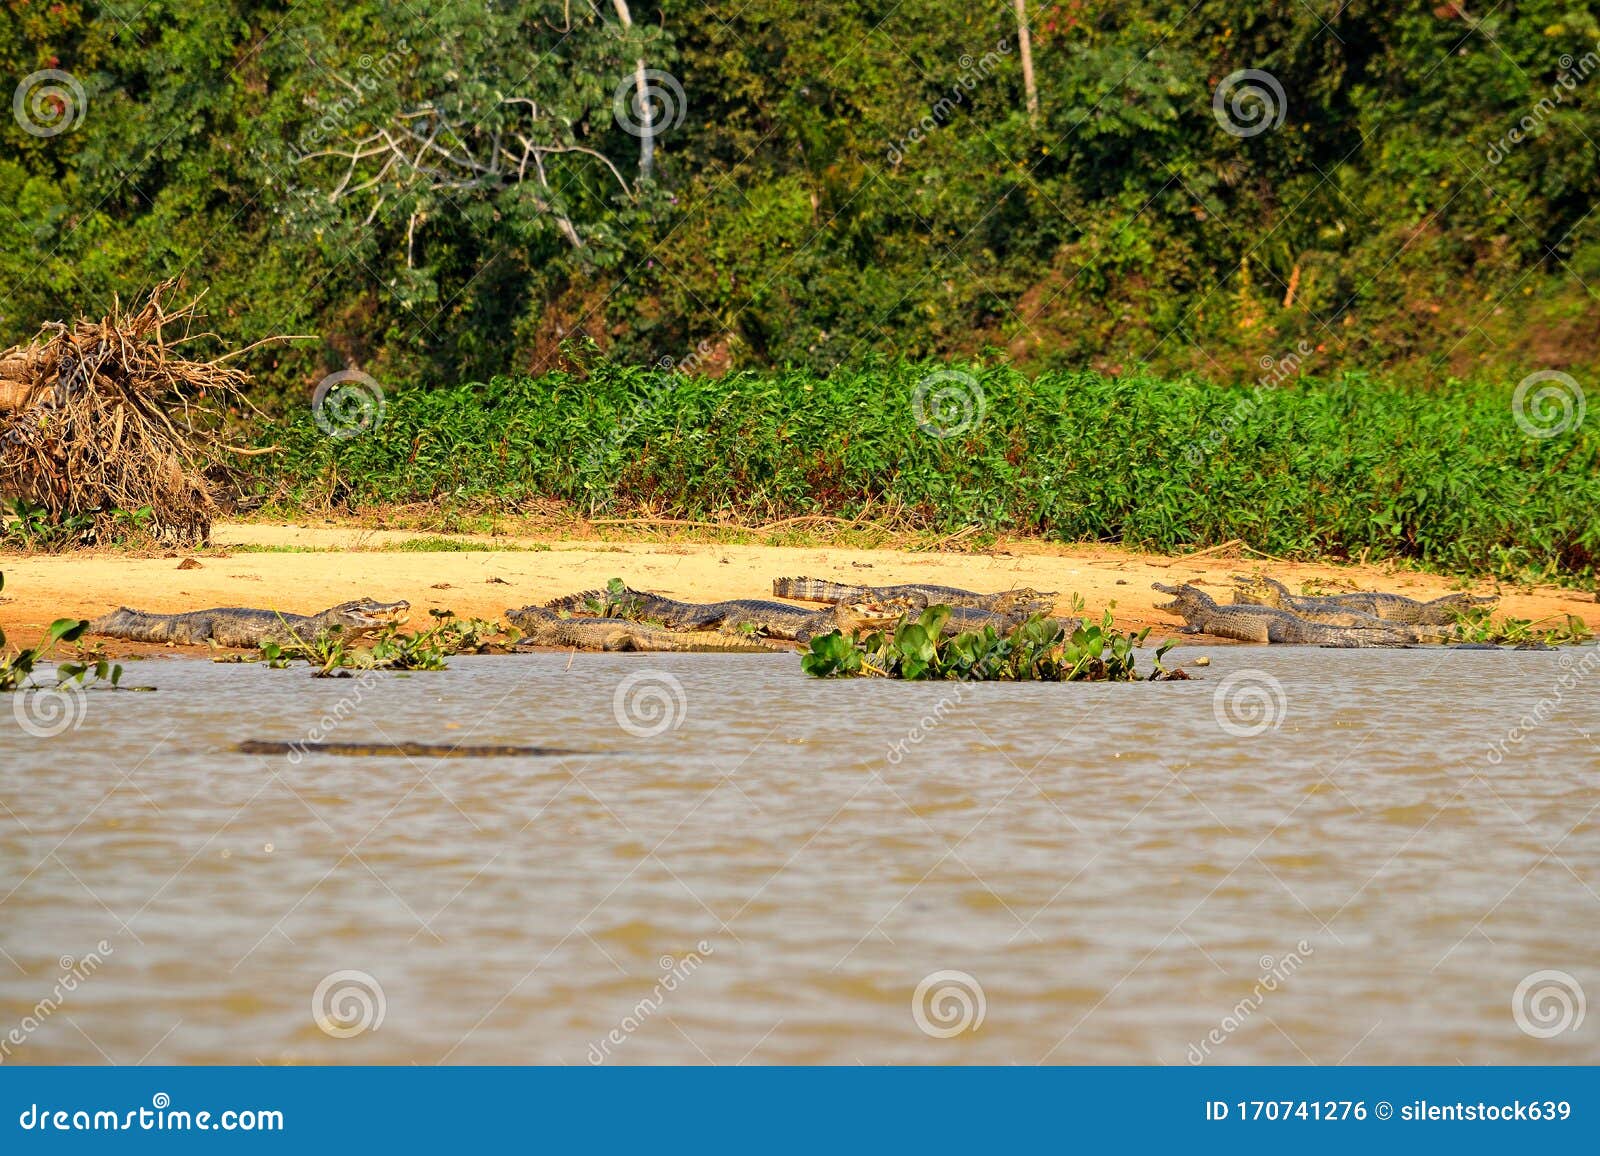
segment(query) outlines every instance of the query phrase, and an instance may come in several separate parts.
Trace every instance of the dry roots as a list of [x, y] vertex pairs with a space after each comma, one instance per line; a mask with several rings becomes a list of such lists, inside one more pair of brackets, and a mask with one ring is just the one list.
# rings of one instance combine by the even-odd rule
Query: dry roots
[[[72, 326], [48, 323], [30, 344], [0, 352], [0, 495], [42, 507], [53, 524], [82, 526], [81, 541], [102, 542], [138, 533], [175, 545], [204, 542], [219, 508], [216, 484], [206, 475], [218, 466], [220, 422], [229, 404], [238, 402], [249, 375], [216, 361], [200, 362], [177, 356], [172, 347], [203, 334], [190, 335], [196, 302], [167, 313], [160, 299], [174, 282], [159, 284], [139, 311], [127, 314], [116, 302], [112, 315], [96, 322], [82, 317]], [[163, 331], [179, 326], [176, 338]]]

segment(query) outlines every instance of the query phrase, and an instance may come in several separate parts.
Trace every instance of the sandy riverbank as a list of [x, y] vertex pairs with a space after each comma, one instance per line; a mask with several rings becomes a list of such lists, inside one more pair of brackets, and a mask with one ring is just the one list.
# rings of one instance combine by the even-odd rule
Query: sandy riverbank
[[[1077, 593], [1093, 615], [1110, 606], [1120, 626], [1153, 627], [1152, 638], [1174, 634], [1178, 620], [1153, 608], [1164, 597], [1149, 589], [1152, 582], [1196, 581], [1216, 588], [1224, 601], [1229, 575], [1259, 566], [1297, 589], [1307, 581], [1335, 588], [1384, 589], [1422, 599], [1458, 588], [1449, 578], [1375, 566], [1282, 563], [1214, 556], [1171, 557], [1096, 546], [1066, 546], [1029, 540], [1003, 541], [984, 553], [938, 553], [885, 549], [733, 545], [688, 541], [619, 542], [455, 535], [458, 540], [493, 547], [483, 550], [406, 552], [382, 549], [419, 537], [413, 532], [322, 525], [226, 524], [216, 527], [213, 549], [195, 554], [200, 568], [178, 569], [182, 558], [104, 553], [0, 556], [6, 583], [0, 598], [0, 626], [14, 644], [30, 644], [58, 616], [92, 617], [121, 605], [165, 613], [232, 604], [305, 613], [358, 596], [411, 601], [414, 625], [435, 608], [475, 617], [500, 618], [505, 610], [624, 578], [630, 585], [693, 601], [770, 596], [773, 577], [807, 575], [873, 584], [920, 581], [991, 591], [1023, 586], [1059, 591], [1062, 613]], [[1590, 594], [1549, 587], [1526, 590], [1504, 587], [1501, 613], [1535, 619], [1571, 612], [1600, 629], [1600, 607]], [[167, 650], [112, 642], [105, 647], [112, 656]], [[1494, 582], [1478, 582], [1475, 592], [1494, 593]], [[257, 552], [239, 547], [272, 547], [284, 552]]]

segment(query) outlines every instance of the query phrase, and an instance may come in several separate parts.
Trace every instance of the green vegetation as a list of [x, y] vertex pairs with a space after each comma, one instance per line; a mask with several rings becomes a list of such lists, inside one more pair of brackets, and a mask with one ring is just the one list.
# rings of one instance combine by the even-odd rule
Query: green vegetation
[[[93, 541], [97, 510], [93, 513], [77, 514], [55, 518], [43, 507], [21, 498], [0, 501], [0, 548], [52, 552], [72, 549]], [[106, 512], [111, 516], [113, 541], [135, 540], [150, 521], [152, 512], [148, 506], [134, 510], [113, 509]]]
[[1541, 620], [1521, 619], [1509, 616], [1495, 617], [1483, 610], [1463, 612], [1455, 629], [1457, 639], [1462, 642], [1541, 646], [1553, 647], [1588, 642], [1593, 638], [1593, 633], [1582, 619], [1570, 614], [1556, 618]]
[[[1589, 288], [1599, 283], [1600, 83], [1591, 72], [1600, 25], [1593, 7], [1557, 0], [1498, 5], [1117, 0], [1029, 0], [1039, 110], [1030, 118], [1013, 4], [934, 0], [899, 6], [850, 0], [631, 0], [626, 28], [612, 5], [540, 0], [434, 6], [358, 0], [263, 0], [109, 5], [83, 0], [0, 0], [0, 69], [9, 90], [40, 69], [68, 71], [82, 89], [31, 114], [72, 127], [45, 137], [0, 117], [0, 278], [7, 288], [0, 343], [180, 272], [208, 287], [213, 326], [240, 341], [288, 331], [323, 339], [261, 353], [248, 365], [299, 402], [326, 371], [356, 365], [385, 383], [456, 381], [557, 364], [561, 339], [587, 334], [621, 361], [743, 367], [857, 365], [866, 355], [969, 356], [998, 345], [1029, 366], [1256, 379], [1261, 361], [1308, 343], [1307, 368], [1322, 375], [1358, 367], [1424, 383], [1451, 375], [1510, 383], [1537, 369], [1593, 368], [1600, 359]], [[1268, 73], [1283, 92], [1250, 136], [1218, 124], [1219, 84], [1244, 69]], [[628, 81], [638, 60], [674, 79], [649, 156], [627, 128]], [[546, 148], [523, 166], [520, 137]], [[383, 151], [380, 130], [410, 152]]]
[[1009, 367], [969, 366], [971, 397], [982, 396], [982, 416], [957, 435], [939, 439], [916, 424], [912, 398], [933, 365], [886, 364], [824, 379], [805, 371], [705, 379], [599, 364], [586, 377], [500, 378], [486, 385], [392, 392], [383, 425], [358, 439], [329, 440], [306, 415], [262, 433], [284, 451], [251, 464], [295, 505], [471, 501], [513, 504], [536, 495], [562, 498], [588, 512], [619, 507], [697, 519], [732, 513], [745, 522], [807, 514], [896, 518], [908, 528], [956, 530], [968, 525], [1174, 551], [1238, 540], [1285, 558], [1401, 558], [1456, 572], [1593, 578], [1600, 546], [1600, 428], [1591, 423], [1547, 438], [1529, 437], [1514, 418], [1510, 392], [1447, 385], [1424, 393], [1353, 376], [1271, 389], [1226, 388], [1152, 377], [1062, 373], [1030, 378]]
[[801, 662], [805, 672], [816, 677], [874, 676], [911, 680], [1010, 681], [1150, 681], [1188, 677], [1180, 671], [1166, 672], [1161, 660], [1174, 643], [1165, 643], [1155, 651], [1152, 672], [1143, 676], [1136, 668], [1135, 649], [1142, 646], [1149, 628], [1131, 634], [1114, 628], [1109, 610], [1099, 625], [1084, 625], [1068, 634], [1059, 623], [1035, 616], [1004, 636], [988, 626], [981, 631], [946, 635], [943, 631], [951, 612], [948, 606], [930, 606], [914, 621], [904, 621], [890, 634], [876, 631], [857, 641], [838, 631], [813, 639]]
[[532, 546], [474, 540], [453, 539], [436, 536], [427, 536], [384, 544], [377, 549], [384, 552], [532, 552], [548, 550], [548, 546], [537, 544]]
[[395, 626], [383, 630], [368, 645], [353, 645], [336, 626], [311, 641], [265, 642], [259, 647], [259, 658], [252, 660], [236, 657], [218, 661], [264, 661], [271, 669], [284, 669], [301, 660], [316, 668], [312, 677], [349, 677], [350, 670], [413, 671], [440, 671], [448, 669], [447, 657], [458, 654], [487, 652], [490, 638], [504, 633], [498, 623], [475, 619], [459, 619], [449, 611], [429, 610], [436, 622], [429, 630], [403, 634]]

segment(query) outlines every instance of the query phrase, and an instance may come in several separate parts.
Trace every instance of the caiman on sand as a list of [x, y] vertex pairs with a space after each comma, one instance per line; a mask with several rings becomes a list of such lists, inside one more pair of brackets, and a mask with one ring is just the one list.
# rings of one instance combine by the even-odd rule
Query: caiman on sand
[[755, 640], [741, 640], [731, 635], [709, 631], [676, 632], [621, 618], [597, 617], [564, 618], [544, 607], [527, 606], [506, 611], [506, 618], [524, 634], [518, 645], [569, 648], [598, 651], [771, 653], [774, 649]]
[[1250, 642], [1315, 645], [1333, 647], [1357, 647], [1406, 646], [1415, 643], [1415, 635], [1402, 625], [1373, 621], [1372, 625], [1341, 626], [1309, 621], [1287, 611], [1259, 605], [1220, 605], [1206, 593], [1189, 584], [1176, 587], [1154, 582], [1152, 589], [1174, 596], [1174, 601], [1155, 608], [1180, 615], [1186, 622], [1185, 631]]
[[576, 615], [592, 614], [595, 607], [608, 607], [625, 620], [657, 624], [669, 631], [737, 631], [752, 630], [777, 639], [805, 642], [815, 634], [826, 634], [837, 627], [834, 611], [813, 611], [766, 599], [736, 599], [704, 604], [694, 604], [624, 587], [620, 593], [598, 590], [585, 591], [551, 600], [544, 609]]
[[156, 614], [123, 607], [92, 620], [88, 632], [136, 642], [188, 644], [213, 644], [224, 647], [255, 648], [266, 642], [310, 641], [337, 627], [346, 639], [360, 637], [406, 621], [409, 616], [409, 602], [384, 603], [365, 598], [345, 602], [310, 616], [253, 608], [215, 608], [176, 614]]
[[[704, 604], [688, 603], [624, 587], [620, 593], [592, 590], [558, 598], [546, 603], [546, 609], [580, 615], [598, 606], [610, 607], [623, 618], [657, 624], [669, 630], [753, 631], [768, 637], [803, 643], [859, 621], [893, 621], [941, 600], [928, 593], [950, 589], [938, 587], [842, 587], [826, 583], [833, 591], [868, 591], [858, 597], [842, 598], [821, 610], [810, 610], [771, 600], [740, 599]], [[953, 606], [946, 626], [949, 632], [976, 631], [988, 626], [1003, 634], [1023, 622], [1041, 596], [1028, 590], [1014, 610], [980, 609], [967, 605]], [[971, 600], [1006, 597], [978, 595], [968, 591], [949, 590]], [[853, 616], [840, 614], [841, 607], [857, 607], [861, 610]], [[774, 587], [796, 580], [777, 580]]]
[[1033, 614], [1050, 614], [1056, 599], [1056, 592], [1040, 592], [1026, 587], [990, 594], [983, 594], [959, 588], [925, 584], [906, 584], [877, 587], [838, 583], [823, 579], [804, 577], [774, 579], [773, 592], [775, 597], [803, 601], [835, 604], [863, 601], [888, 601], [908, 599], [921, 606], [941, 604], [956, 608], [966, 608], [1018, 616], [1019, 620]]
[[1417, 626], [1448, 626], [1456, 623], [1461, 612], [1497, 602], [1498, 596], [1475, 596], [1465, 593], [1454, 593], [1426, 602], [1387, 592], [1359, 591], [1336, 595], [1312, 596], [1295, 595], [1281, 582], [1264, 576], [1254, 577], [1234, 576], [1236, 602], [1267, 606], [1309, 617], [1332, 611], [1348, 611], [1367, 615], [1386, 622]]

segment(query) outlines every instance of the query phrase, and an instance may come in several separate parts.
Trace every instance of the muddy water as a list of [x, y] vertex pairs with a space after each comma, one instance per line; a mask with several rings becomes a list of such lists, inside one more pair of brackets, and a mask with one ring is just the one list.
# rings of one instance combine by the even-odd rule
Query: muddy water
[[[1319, 1063], [1600, 1062], [1600, 652], [1366, 652], [1228, 647], [1194, 683], [1125, 686], [962, 686], [808, 682], [792, 656], [535, 656], [455, 660], [452, 672], [343, 682], [183, 659], [134, 664], [128, 680], [158, 685], [158, 694], [89, 693], [75, 729], [40, 739], [0, 715], [0, 1053], [4, 1062], [653, 1062]], [[571, 747], [581, 756], [485, 759], [261, 757], [231, 751], [240, 739], [469, 743]]]

